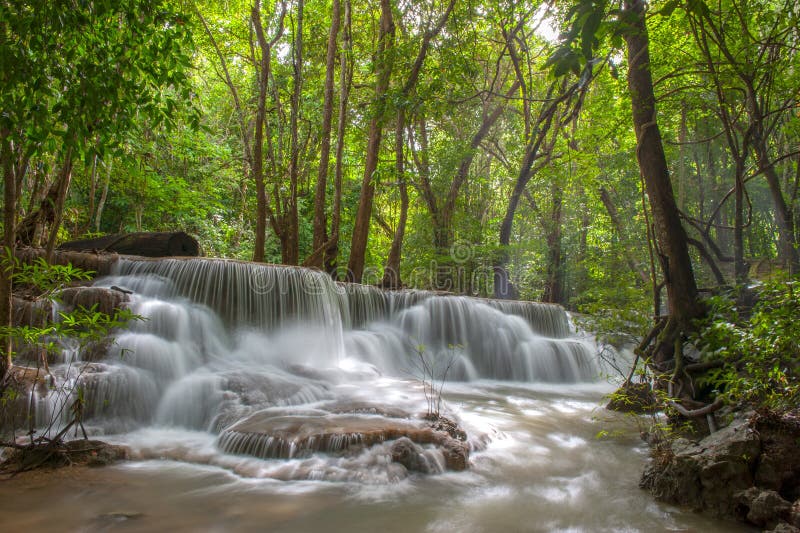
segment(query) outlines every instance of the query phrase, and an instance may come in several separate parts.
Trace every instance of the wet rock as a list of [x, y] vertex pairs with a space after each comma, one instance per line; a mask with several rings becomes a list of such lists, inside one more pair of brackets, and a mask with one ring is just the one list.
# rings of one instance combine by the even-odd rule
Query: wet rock
[[737, 509], [740, 518], [744, 518], [751, 523], [760, 526], [765, 527], [775, 526], [780, 518], [788, 518], [792, 504], [781, 497], [777, 492], [770, 490], [763, 490], [756, 487], [750, 487], [750, 488], [736, 495]]
[[323, 404], [319, 408], [332, 413], [341, 414], [349, 413], [352, 414], [364, 414], [384, 416], [389, 418], [410, 419], [411, 415], [409, 412], [397, 407], [358, 400], [340, 400]]
[[715, 515], [724, 516], [733, 514], [736, 505], [734, 495], [747, 489], [753, 485], [753, 471], [762, 447], [757, 433], [744, 422], [740, 422], [715, 433], [696, 444], [664, 450], [653, 459], [645, 471], [639, 484], [660, 500], [698, 510], [705, 510]]
[[424, 473], [425, 474], [430, 473], [429, 463], [419, 448], [407, 437], [403, 437], [394, 442], [391, 448], [391, 453], [392, 461], [403, 465], [408, 471]]
[[0, 406], [0, 437], [12, 434], [14, 429], [28, 426], [30, 414], [30, 394], [34, 389], [41, 395], [45, 395], [53, 380], [48, 376], [45, 369], [21, 366], [14, 366], [10, 370], [5, 387], [3, 402]]
[[792, 506], [789, 512], [789, 520], [791, 524], [799, 528], [800, 528], [800, 499], [797, 499]]
[[800, 441], [800, 410], [780, 415], [767, 411], [757, 413], [752, 419], [751, 424], [760, 436], [763, 449], [755, 473], [755, 484], [760, 487], [773, 490], [789, 501], [794, 501], [800, 498], [800, 453], [797, 446]]
[[337, 454], [341, 455], [356, 454], [364, 449], [387, 442], [396, 441], [390, 449], [392, 460], [404, 465], [408, 470], [429, 473], [434, 471], [426, 454], [420, 450], [420, 446], [438, 451], [444, 459], [444, 467], [453, 470], [465, 470], [469, 463], [469, 448], [466, 442], [452, 437], [448, 432], [436, 428], [428, 421], [421, 419], [391, 417], [386, 414], [364, 414], [364, 409], [368, 406], [371, 413], [378, 411], [388, 413], [394, 410], [360, 402], [354, 402], [346, 412], [333, 412], [342, 409], [348, 404], [342, 403], [324, 404], [316, 409], [268, 409], [254, 413], [224, 430], [217, 441], [218, 447], [227, 453], [242, 454], [263, 458], [289, 458], [306, 457], [316, 453]]
[[418, 444], [430, 444], [445, 440], [445, 436], [431, 429], [409, 421], [372, 416], [321, 414], [316, 415], [311, 413], [289, 414], [267, 410], [254, 414], [226, 429], [220, 437], [219, 444], [224, 451], [232, 453], [243, 453], [263, 458], [290, 458], [307, 456], [315, 452], [338, 453], [361, 448], [405, 437]]
[[129, 293], [115, 288], [95, 287], [70, 287], [62, 290], [59, 294], [61, 301], [72, 309], [79, 307], [83, 307], [89, 309], [96, 305], [97, 311], [110, 315], [112, 315], [123, 307], [123, 304], [130, 301]]
[[[115, 253], [99, 253], [91, 252], [87, 253], [81, 252], [61, 250], [53, 250], [52, 259], [52, 264], [65, 265], [70, 264], [75, 267], [84, 270], [94, 272], [96, 276], [101, 276], [110, 274], [114, 265], [120, 257]], [[22, 247], [16, 249], [15, 254], [19, 260], [27, 263], [31, 263], [35, 260], [46, 257], [46, 252], [44, 248]]]
[[797, 451], [797, 444], [800, 440], [800, 411], [796, 410], [785, 413], [765, 411], [736, 414], [730, 426], [696, 443], [678, 439], [666, 447], [657, 448], [639, 484], [661, 500], [722, 516], [731, 516], [763, 528], [771, 528], [775, 531], [793, 531], [800, 526], [800, 455]]
[[96, 341], [91, 341], [81, 348], [80, 353], [80, 360], [87, 362], [98, 362], [104, 360], [109, 354], [110, 350], [114, 343], [113, 338], [106, 338]]
[[466, 470], [469, 466], [469, 448], [465, 442], [463, 442], [451, 439], [451, 440], [444, 442], [441, 449], [444, 457], [446, 469], [454, 471], [461, 471]]
[[460, 428], [456, 422], [449, 418], [442, 416], [434, 416], [430, 418], [426, 417], [429, 421], [432, 428], [438, 431], [443, 431], [448, 434], [453, 438], [460, 441], [467, 441], [467, 434]]
[[14, 326], [21, 326], [42, 327], [52, 319], [53, 311], [53, 305], [51, 301], [46, 299], [36, 299], [22, 298], [15, 295], [13, 298], [13, 320]]

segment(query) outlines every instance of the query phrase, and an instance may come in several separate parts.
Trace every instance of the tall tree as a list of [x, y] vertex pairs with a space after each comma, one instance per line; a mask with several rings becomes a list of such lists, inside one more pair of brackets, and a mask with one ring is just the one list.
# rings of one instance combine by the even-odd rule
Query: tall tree
[[[58, 1], [9, 1], [0, 3], [0, 105], [0, 161], [4, 177], [4, 243], [8, 254], [13, 255], [18, 236], [40, 234], [44, 222], [49, 223], [47, 249], [52, 252], [60, 228], [74, 163], [108, 155], [119, 150], [123, 143], [147, 126], [154, 127], [172, 119], [180, 102], [190, 100], [188, 77], [190, 36], [186, 15], [168, 1], [123, 0], [118, 2], [75, 3]], [[29, 219], [34, 227], [18, 224], [19, 206], [29, 163], [34, 157], [57, 160], [58, 173], [47, 194], [51, 200], [37, 208]], [[12, 266], [5, 262], [0, 277], [0, 326], [10, 326]], [[3, 336], [3, 356], [0, 360], [0, 379], [4, 379], [11, 364], [10, 340]]]
[[432, 40], [438, 36], [444, 28], [457, 0], [449, 0], [446, 8], [431, 27], [424, 30], [420, 46], [409, 72], [408, 76], [403, 84], [395, 100], [399, 102], [396, 116], [395, 133], [395, 176], [400, 195], [400, 215], [394, 234], [383, 276], [382, 285], [389, 288], [399, 288], [402, 284], [400, 276], [400, 264], [409, 203], [404, 161], [404, 155], [406, 116], [411, 105], [411, 97], [421, 74]]
[[375, 70], [375, 95], [373, 99], [367, 139], [364, 170], [357, 212], [353, 230], [347, 276], [348, 281], [361, 282], [366, 258], [367, 245], [375, 187], [375, 180], [383, 128], [388, 108], [388, 103], [385, 97], [389, 88], [393, 65], [392, 48], [394, 44], [395, 28], [391, 0], [380, 0], [380, 6], [379, 33], [376, 53], [374, 58]]
[[334, 103], [334, 81], [336, 64], [337, 38], [339, 32], [341, 13], [340, 0], [333, 0], [331, 11], [331, 22], [328, 37], [326, 53], [322, 130], [321, 135], [320, 158], [315, 189], [313, 232], [313, 252], [304, 264], [321, 268], [323, 264], [324, 251], [329, 247], [328, 240], [326, 214], [326, 198], [327, 180], [330, 160], [331, 137]]
[[[656, 114], [656, 103], [650, 66], [650, 56], [648, 32], [645, 19], [646, 8], [643, 0], [625, 0], [622, 16], [628, 25], [624, 34], [627, 50], [628, 72], [628, 88], [631, 95], [633, 122], [637, 140], [636, 156], [644, 181], [652, 212], [659, 257], [667, 290], [669, 310], [679, 332], [692, 328], [692, 321], [702, 315], [703, 307], [699, 300], [695, 278], [689, 253], [687, 237], [675, 199]], [[667, 346], [671, 356], [672, 346]]]

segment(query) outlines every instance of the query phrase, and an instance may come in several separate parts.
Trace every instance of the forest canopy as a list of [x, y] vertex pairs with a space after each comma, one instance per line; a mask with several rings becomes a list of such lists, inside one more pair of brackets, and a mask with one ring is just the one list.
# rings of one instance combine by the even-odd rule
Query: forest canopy
[[[1, 147], [4, 182], [5, 244], [53, 247], [66, 240], [119, 232], [184, 230], [198, 236], [206, 255], [314, 266], [351, 281], [550, 301], [585, 311], [650, 308], [670, 266], [661, 216], [642, 158], [648, 144], [661, 146], [669, 193], [687, 256], [697, 287], [730, 284], [780, 268], [796, 269], [798, 187], [800, 180], [798, 43], [800, 7], [791, 0], [681, 0], [613, 3], [595, 0], [559, 2], [437, 0], [160, 1], [1, 1], [0, 8]], [[643, 71], [651, 77], [652, 103], [633, 85], [630, 74]], [[629, 54], [644, 34], [648, 62]]]

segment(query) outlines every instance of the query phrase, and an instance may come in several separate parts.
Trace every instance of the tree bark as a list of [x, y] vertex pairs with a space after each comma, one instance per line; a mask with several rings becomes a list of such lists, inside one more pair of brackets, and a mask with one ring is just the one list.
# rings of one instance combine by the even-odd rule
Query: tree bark
[[338, 245], [340, 236], [343, 164], [344, 139], [347, 122], [349, 93], [352, 80], [352, 70], [349, 66], [349, 57], [351, 45], [351, 7], [350, 0], [344, 0], [344, 18], [342, 26], [341, 52], [339, 58], [340, 65], [339, 80], [339, 105], [337, 121], [337, 133], [334, 174], [334, 194], [329, 243], [325, 251], [323, 260], [325, 269], [333, 278], [338, 279]]
[[[574, 85], [567, 90], [565, 80], [554, 82], [549, 88], [546, 99], [543, 103], [532, 131], [536, 132], [528, 140], [520, 167], [499, 232], [499, 241], [500, 249], [493, 268], [495, 281], [494, 294], [495, 298], [504, 299], [516, 299], [519, 295], [508, 275], [506, 268], [509, 261], [508, 252], [514, 219], [519, 202], [528, 183], [535, 173], [534, 163], [541, 157], [550, 154], [557, 138], [555, 133], [548, 142], [546, 137], [550, 132], [559, 104], [567, 100], [575, 89]], [[559, 85], [561, 89], [559, 95], [554, 99], [553, 95]]]
[[392, 70], [391, 51], [393, 44], [395, 30], [390, 0], [381, 0], [381, 10], [378, 48], [376, 52], [376, 74], [375, 95], [369, 128], [364, 173], [358, 207], [353, 231], [347, 277], [347, 281], [360, 282], [363, 274], [374, 193], [374, 176], [377, 166], [382, 136], [382, 130], [387, 106], [385, 100], [385, 96], [388, 90]]
[[650, 67], [649, 39], [645, 21], [645, 4], [643, 0], [626, 0], [624, 8], [631, 28], [625, 35], [628, 66], [628, 86], [632, 102], [632, 115], [637, 141], [637, 159], [652, 209], [658, 253], [667, 289], [669, 311], [679, 330], [690, 329], [692, 320], [702, 315], [704, 310], [698, 298], [696, 283], [688, 250], [687, 235], [681, 223], [679, 212], [675, 200], [659, 128], [656, 119], [655, 98]]
[[402, 245], [405, 233], [409, 203], [404, 164], [404, 149], [405, 139], [404, 135], [405, 125], [405, 112], [401, 108], [398, 112], [395, 130], [395, 173], [400, 195], [400, 211], [398, 223], [395, 231], [383, 275], [382, 286], [389, 289], [398, 289], [402, 287], [402, 282], [400, 272], [400, 266], [402, 254]]
[[260, 67], [257, 71], [257, 103], [253, 137], [251, 169], [256, 186], [256, 223], [253, 262], [264, 262], [267, 219], [267, 198], [263, 164], [264, 134], [266, 115], [266, 99], [268, 88], [271, 53], [270, 47], [264, 34], [261, 18], [260, 0], [256, 0], [253, 5], [251, 13], [251, 21], [255, 30], [261, 53]]
[[299, 227], [298, 204], [299, 163], [300, 147], [298, 132], [298, 122], [301, 114], [300, 99], [303, 83], [303, 34], [304, 0], [297, 0], [297, 20], [294, 32], [293, 51], [293, 88], [290, 113], [290, 158], [289, 171], [290, 185], [289, 196], [286, 200], [286, 208], [284, 212], [283, 236], [281, 240], [282, 260], [284, 264], [295, 265], [299, 263]]
[[551, 186], [552, 196], [552, 211], [550, 219], [550, 229], [547, 236], [547, 243], [548, 247], [545, 290], [542, 298], [544, 302], [564, 304], [564, 268], [563, 261], [564, 257], [562, 243], [562, 215], [563, 193], [559, 184], [553, 182]]
[[71, 146], [66, 149], [65, 159], [62, 166], [58, 183], [57, 195], [53, 207], [53, 215], [47, 242], [46, 245], [46, 259], [50, 262], [63, 218], [65, 202], [68, 194], [71, 181], [73, 165], [73, 150]]
[[[12, 265], [5, 261], [13, 261], [16, 244], [16, 206], [18, 194], [16, 186], [12, 157], [13, 150], [8, 131], [2, 130], [0, 134], [0, 160], [2, 164], [4, 187], [4, 197], [3, 220], [4, 225], [3, 240], [2, 262], [0, 264], [0, 327], [13, 327], [12, 290]], [[2, 354], [0, 354], [0, 395], [4, 390], [7, 375], [12, 367], [12, 342], [10, 336], [2, 336]]]
[[109, 162], [104, 183], [103, 190], [97, 205], [97, 208], [94, 220], [94, 226], [96, 234], [100, 232], [102, 216], [108, 195], [110, 180], [112, 169], [112, 163]]
[[[340, 14], [341, 8], [339, 0], [333, 0], [331, 15], [331, 26], [329, 30], [326, 55], [326, 72], [324, 86], [323, 117], [321, 136], [320, 157], [317, 180], [315, 187], [315, 195], [313, 229], [313, 251], [323, 248], [327, 240], [326, 197], [328, 169], [330, 161], [331, 136], [334, 101], [334, 78], [336, 62], [337, 40], [340, 23]], [[323, 265], [323, 254], [318, 254], [316, 259], [307, 266], [321, 268]]]

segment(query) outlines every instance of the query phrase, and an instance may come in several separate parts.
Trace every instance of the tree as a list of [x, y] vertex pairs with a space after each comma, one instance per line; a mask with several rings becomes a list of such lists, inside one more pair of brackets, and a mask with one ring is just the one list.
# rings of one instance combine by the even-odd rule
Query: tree
[[[26, 244], [48, 224], [47, 251], [52, 252], [58, 235], [75, 162], [92, 160], [118, 151], [125, 140], [147, 126], [153, 127], [169, 122], [182, 102], [192, 100], [188, 84], [190, 35], [186, 15], [169, 2], [133, 0], [77, 4], [59, 1], [24, 2], [9, 0], [0, 3], [0, 75], [3, 87], [0, 98], [0, 161], [4, 175], [4, 245], [12, 256], [18, 239]], [[18, 226], [23, 181], [34, 158], [56, 160], [57, 171], [43, 202]], [[13, 268], [7, 262], [0, 277], [0, 325], [10, 326]], [[11, 363], [11, 345], [5, 339], [0, 375], [4, 380]]]
[[364, 170], [357, 212], [352, 237], [347, 276], [348, 281], [360, 282], [363, 274], [375, 187], [375, 172], [377, 168], [383, 128], [388, 108], [386, 97], [389, 87], [393, 66], [392, 48], [394, 44], [395, 30], [391, 0], [380, 0], [381, 11], [379, 23], [380, 31], [374, 60], [376, 81], [374, 87], [375, 94], [372, 105], [367, 141]]

